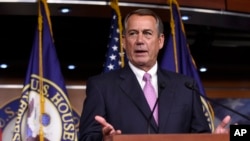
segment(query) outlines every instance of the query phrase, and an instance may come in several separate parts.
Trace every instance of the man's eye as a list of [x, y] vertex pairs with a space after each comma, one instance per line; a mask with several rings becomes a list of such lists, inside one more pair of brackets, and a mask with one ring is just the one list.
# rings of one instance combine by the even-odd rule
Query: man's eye
[[152, 36], [152, 32], [144, 32], [144, 37], [149, 38], [153, 37]]
[[150, 32], [146, 32], [143, 34], [148, 35], [152, 35], [152, 33]]
[[130, 32], [129, 35], [132, 36], [136, 34], [135, 32]]

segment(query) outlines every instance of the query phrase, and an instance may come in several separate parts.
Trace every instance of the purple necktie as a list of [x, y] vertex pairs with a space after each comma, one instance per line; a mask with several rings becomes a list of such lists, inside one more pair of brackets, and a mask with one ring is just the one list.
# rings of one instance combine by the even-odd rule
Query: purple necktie
[[[156, 92], [152, 84], [151, 83], [151, 75], [149, 73], [145, 73], [143, 77], [144, 82], [145, 80], [145, 85], [143, 89], [144, 94], [146, 98], [151, 110], [153, 110], [155, 104], [157, 99], [156, 94]], [[157, 104], [154, 111], [153, 115], [157, 124], [158, 124], [158, 104]]]

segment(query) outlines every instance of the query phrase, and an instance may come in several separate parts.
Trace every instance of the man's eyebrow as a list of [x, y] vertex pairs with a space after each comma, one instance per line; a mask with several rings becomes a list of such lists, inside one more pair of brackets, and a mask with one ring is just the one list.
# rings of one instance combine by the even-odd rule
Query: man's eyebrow
[[139, 32], [139, 31], [135, 29], [131, 29], [127, 31], [129, 32], [127, 33], [134, 32]]
[[151, 29], [144, 29], [143, 32], [153, 32], [153, 30]]
[[136, 29], [130, 29], [127, 31], [139, 31]]
[[151, 29], [145, 29], [142, 31], [154, 31]]

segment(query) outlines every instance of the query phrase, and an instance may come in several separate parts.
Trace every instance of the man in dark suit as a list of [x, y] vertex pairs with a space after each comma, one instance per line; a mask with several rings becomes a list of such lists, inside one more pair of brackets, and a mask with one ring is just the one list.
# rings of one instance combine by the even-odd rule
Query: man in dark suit
[[[108, 141], [112, 135], [124, 133], [125, 134], [165, 133], [206, 133], [211, 132], [207, 120], [204, 115], [201, 102], [198, 94], [185, 86], [186, 83], [196, 85], [193, 79], [183, 75], [163, 70], [158, 66], [157, 59], [158, 54], [164, 43], [163, 25], [161, 20], [153, 11], [146, 9], [139, 9], [128, 14], [124, 21], [123, 41], [122, 43], [129, 61], [122, 69], [98, 75], [88, 79], [86, 92], [87, 96], [84, 103], [79, 130], [80, 134], [79, 141]], [[151, 81], [156, 97], [153, 108], [150, 107], [144, 95], [143, 89], [146, 82], [142, 80], [145, 73], [151, 74]], [[231, 117], [226, 117], [222, 123], [215, 131], [223, 133], [227, 131], [224, 127], [229, 121]], [[156, 117], [152, 116], [154, 111], [158, 112]]]

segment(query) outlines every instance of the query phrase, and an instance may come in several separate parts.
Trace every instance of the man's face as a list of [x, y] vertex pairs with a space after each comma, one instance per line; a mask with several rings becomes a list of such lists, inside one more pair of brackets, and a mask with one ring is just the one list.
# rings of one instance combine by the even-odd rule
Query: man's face
[[127, 56], [131, 63], [140, 68], [146, 71], [148, 70], [155, 64], [159, 50], [163, 47], [164, 39], [164, 35], [162, 34], [159, 36], [157, 25], [155, 18], [152, 16], [145, 16], [133, 15], [128, 18], [126, 32], [123, 37], [123, 46], [126, 51]]

